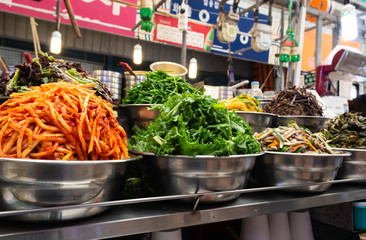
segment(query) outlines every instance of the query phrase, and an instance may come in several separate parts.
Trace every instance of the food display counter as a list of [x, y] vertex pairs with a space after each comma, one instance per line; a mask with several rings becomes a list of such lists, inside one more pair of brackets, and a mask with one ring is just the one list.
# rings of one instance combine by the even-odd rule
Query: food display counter
[[[199, 203], [194, 211], [195, 202], [181, 202], [163, 199], [181, 198], [177, 195], [169, 198], [163, 197], [143, 198], [101, 203], [112, 207], [103, 213], [93, 217], [77, 220], [61, 222], [23, 222], [10, 220], [2, 217], [9, 214], [0, 211], [0, 239], [99, 239], [108, 238], [184, 227], [218, 222], [280, 212], [298, 210], [360, 200], [365, 198], [366, 190], [362, 184], [336, 182], [328, 191], [321, 194], [308, 194], [290, 193], [279, 191], [267, 191], [274, 188], [263, 188], [250, 193], [254, 189], [240, 190], [249, 192], [243, 194], [238, 198], [230, 202], [210, 204]], [[15, 215], [22, 214], [24, 210], [11, 213]]]

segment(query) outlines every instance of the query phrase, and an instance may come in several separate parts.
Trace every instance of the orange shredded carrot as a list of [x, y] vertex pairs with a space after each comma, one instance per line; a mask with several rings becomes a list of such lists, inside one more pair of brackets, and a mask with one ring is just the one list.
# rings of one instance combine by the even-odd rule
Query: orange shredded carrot
[[274, 146], [276, 146], [280, 143], [278, 141], [274, 140], [273, 143], [272, 143], [267, 146], [268, 148]]
[[318, 151], [311, 143], [307, 138], [304, 138], [304, 139], [308, 144], [314, 151]]
[[21, 93], [13, 93], [10, 99], [0, 106], [0, 157], [33, 158], [55, 160], [108, 160], [128, 158], [127, 138], [124, 130], [119, 124], [113, 112], [112, 105], [94, 94], [94, 90], [87, 89], [93, 85], [81, 85], [74, 83], [59, 82], [45, 84], [38, 87], [32, 87], [31, 92]]
[[299, 148], [303, 146], [303, 144], [298, 144], [300, 145], [295, 146], [292, 151], [293, 152], [294, 152]]

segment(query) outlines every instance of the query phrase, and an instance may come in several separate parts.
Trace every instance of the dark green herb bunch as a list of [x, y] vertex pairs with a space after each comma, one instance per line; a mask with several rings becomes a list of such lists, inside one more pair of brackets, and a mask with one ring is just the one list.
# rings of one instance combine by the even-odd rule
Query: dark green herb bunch
[[135, 134], [130, 139], [130, 149], [146, 152], [151, 152], [160, 155], [168, 154], [175, 155], [186, 155], [190, 156], [203, 155], [225, 156], [241, 154], [250, 154], [262, 152], [259, 142], [253, 137], [250, 126], [239, 116], [234, 112], [230, 112], [217, 100], [205, 95], [187, 94], [176, 95], [168, 99], [167, 103], [160, 105], [155, 105], [153, 109], [158, 108], [161, 114], [146, 128], [142, 129], [135, 126], [134, 129]]
[[146, 74], [147, 80], [135, 85], [131, 89], [127, 89], [127, 97], [123, 101], [124, 104], [161, 104], [167, 101], [169, 97], [179, 94], [186, 93], [193, 93], [201, 95], [202, 93], [197, 89], [187, 82], [182, 78], [178, 76], [170, 76], [165, 72], [160, 70], [155, 72], [150, 72]]
[[359, 113], [352, 113], [346, 112], [332, 119], [326, 123], [326, 128], [321, 130], [324, 136], [325, 136], [329, 144], [339, 148], [365, 149], [366, 149], [366, 117], [364, 117]]

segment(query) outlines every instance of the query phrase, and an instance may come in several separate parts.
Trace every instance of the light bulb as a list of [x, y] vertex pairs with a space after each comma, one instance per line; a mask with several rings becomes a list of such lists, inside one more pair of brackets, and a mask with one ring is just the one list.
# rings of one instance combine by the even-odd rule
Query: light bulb
[[50, 46], [50, 51], [55, 54], [59, 54], [61, 52], [62, 44], [62, 36], [60, 32], [56, 30], [52, 34]]
[[357, 20], [356, 11], [354, 6], [350, 4], [347, 4], [342, 8], [341, 13], [341, 34], [343, 39], [346, 40], [351, 40], [355, 39], [358, 35], [358, 31]]
[[142, 62], [142, 49], [141, 45], [137, 44], [134, 47], [133, 56], [133, 60], [134, 64], [141, 64]]
[[192, 79], [195, 79], [197, 76], [197, 61], [194, 57], [190, 59], [189, 70], [188, 77]]

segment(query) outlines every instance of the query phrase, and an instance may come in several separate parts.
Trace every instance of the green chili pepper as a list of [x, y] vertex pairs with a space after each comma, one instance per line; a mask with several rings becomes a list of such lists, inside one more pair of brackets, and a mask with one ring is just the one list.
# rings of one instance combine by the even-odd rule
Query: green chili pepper
[[282, 142], [284, 142], [283, 137], [274, 129], [272, 129], [277, 136], [281, 141]]
[[303, 150], [303, 147], [300, 147], [294, 152], [299, 153]]
[[289, 147], [290, 146], [285, 146], [279, 151], [281, 152], [285, 152]]

